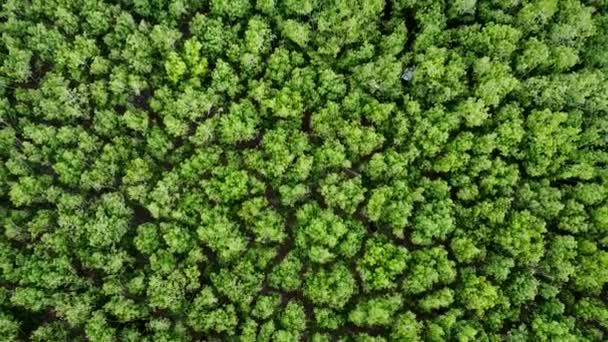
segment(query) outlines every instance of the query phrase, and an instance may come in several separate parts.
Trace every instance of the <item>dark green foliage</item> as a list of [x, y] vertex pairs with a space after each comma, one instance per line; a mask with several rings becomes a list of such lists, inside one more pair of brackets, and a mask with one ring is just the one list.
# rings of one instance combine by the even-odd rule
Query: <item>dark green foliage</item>
[[607, 341], [608, 337], [608, 2], [604, 0], [209, 0], [60, 1], [4, 0], [0, 10], [0, 341], [314, 341], [373, 342], [396, 341]]

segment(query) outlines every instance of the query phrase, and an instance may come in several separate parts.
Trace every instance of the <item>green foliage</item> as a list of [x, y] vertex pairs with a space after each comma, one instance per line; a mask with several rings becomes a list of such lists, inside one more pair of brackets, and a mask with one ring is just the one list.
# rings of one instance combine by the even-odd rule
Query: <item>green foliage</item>
[[301, 261], [295, 254], [289, 254], [277, 265], [274, 268], [268, 277], [270, 284], [276, 288], [291, 291], [297, 290], [301, 284], [301, 277], [300, 273], [303, 266]]
[[348, 221], [345, 221], [332, 212], [325, 209], [321, 209], [316, 205], [306, 204], [300, 208], [296, 214], [299, 229], [296, 234], [295, 241], [297, 247], [303, 250], [311, 261], [318, 263], [326, 263], [334, 259], [339, 255], [346, 257], [351, 257], [360, 249], [360, 243], [363, 233], [363, 229], [360, 223]]
[[14, 320], [11, 316], [4, 314], [0, 317], [0, 335], [4, 339], [9, 340], [13, 340], [17, 338], [19, 331], [19, 323]]
[[448, 255], [446, 250], [439, 247], [434, 248], [418, 250], [412, 253], [412, 260], [408, 275], [404, 280], [404, 286], [407, 291], [416, 294], [429, 289], [437, 283], [441, 283], [448, 284], [454, 281], [456, 276], [455, 262], [448, 259]]
[[281, 326], [285, 329], [289, 331], [297, 332], [301, 332], [305, 330], [306, 326], [306, 316], [302, 305], [294, 302], [289, 302], [285, 307], [279, 318]]
[[322, 270], [305, 276], [304, 293], [313, 303], [339, 309], [343, 307], [351, 297], [355, 294], [356, 290], [355, 279], [346, 266], [338, 264], [333, 266], [328, 270]]
[[498, 299], [498, 289], [493, 285], [483, 276], [476, 276], [468, 272], [463, 277], [462, 283], [461, 300], [465, 307], [470, 310], [475, 310], [478, 314], [482, 314], [486, 310], [495, 306]]
[[390, 337], [393, 341], [394, 340], [421, 341], [422, 324], [416, 320], [416, 315], [410, 311], [406, 312], [406, 313], [399, 315], [393, 324]]
[[236, 313], [233, 305], [229, 304], [224, 306], [218, 307], [218, 299], [211, 289], [206, 287], [196, 296], [188, 313], [188, 322], [195, 331], [210, 332], [208, 331], [223, 332], [230, 334], [234, 334], [234, 329], [238, 323]]
[[406, 249], [385, 241], [377, 237], [369, 240], [365, 248], [365, 253], [358, 265], [357, 269], [363, 282], [364, 289], [368, 290], [396, 288], [396, 279], [406, 268], [409, 256]]
[[422, 310], [426, 311], [430, 311], [438, 309], [443, 307], [447, 307], [454, 302], [454, 291], [449, 288], [444, 288], [423, 298], [420, 302], [420, 306]]
[[201, 214], [201, 225], [197, 231], [200, 240], [208, 245], [213, 250], [217, 252], [221, 258], [227, 260], [232, 259], [245, 250], [247, 244], [247, 240], [239, 230], [236, 224], [228, 219], [225, 214], [215, 210], [209, 210]]
[[356, 210], [358, 206], [365, 198], [365, 191], [362, 186], [360, 177], [356, 178], [344, 179], [335, 173], [331, 174], [320, 183], [320, 187], [321, 193], [324, 197], [325, 201], [332, 207], [341, 209], [349, 214], [353, 214]]
[[544, 222], [533, 216], [528, 211], [514, 213], [508, 229], [503, 229], [496, 234], [496, 242], [508, 252], [512, 256], [519, 259], [524, 263], [538, 263], [543, 252], [543, 243], [542, 238], [543, 234], [546, 230]]
[[246, 223], [251, 226], [251, 229], [256, 236], [256, 241], [261, 242], [280, 242], [285, 239], [284, 226], [284, 221], [281, 215], [274, 210], [268, 207], [268, 202], [264, 199], [259, 197], [247, 201], [243, 203], [243, 206], [239, 214]]
[[608, 2], [604, 0], [453, 0], [235, 0], [37, 1], [7, 0], [2, 3], [0, 31], [0, 341], [434, 341], [603, 341], [608, 339], [608, 116]]
[[349, 315], [349, 320], [358, 326], [372, 326], [377, 325], [382, 326], [387, 325], [393, 321], [393, 316], [402, 304], [402, 300], [400, 296], [396, 295], [395, 296], [370, 299], [359, 304], [357, 306]]

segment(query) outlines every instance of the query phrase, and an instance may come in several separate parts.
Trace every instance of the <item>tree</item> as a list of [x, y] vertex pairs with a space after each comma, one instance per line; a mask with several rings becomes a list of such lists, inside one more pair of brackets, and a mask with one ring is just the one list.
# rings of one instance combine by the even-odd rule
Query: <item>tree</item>
[[351, 257], [359, 250], [364, 228], [359, 223], [343, 220], [332, 212], [325, 209], [321, 209], [318, 205], [306, 204], [296, 214], [296, 218], [299, 229], [296, 233], [295, 241], [297, 247], [303, 251], [311, 261], [323, 264], [335, 259], [338, 255]]
[[238, 322], [235, 309], [233, 305], [229, 304], [222, 307], [217, 307], [217, 299], [210, 288], [205, 288], [196, 297], [188, 314], [188, 323], [196, 331], [208, 332], [213, 331], [220, 333], [225, 332], [229, 335], [234, 335], [236, 326]]
[[510, 67], [500, 62], [495, 62], [487, 57], [483, 57], [475, 63], [474, 73], [477, 81], [477, 85], [475, 88], [475, 95], [481, 99], [486, 105], [495, 107], [498, 106], [503, 99], [511, 92], [517, 89], [519, 83], [517, 79], [511, 75]]
[[294, 254], [289, 254], [277, 265], [276, 265], [269, 277], [269, 283], [274, 287], [289, 291], [293, 291], [299, 288], [301, 284], [301, 277], [300, 273], [302, 269], [302, 261]]
[[0, 17], [0, 341], [301, 341], [604, 341], [608, 330], [606, 308], [608, 253], [608, 2], [604, 0], [453, 0], [260, 0], [4, 1]]
[[483, 276], [477, 276], [470, 272], [466, 272], [463, 276], [463, 280], [462, 284], [463, 288], [460, 294], [460, 299], [465, 308], [475, 311], [479, 315], [483, 314], [488, 309], [494, 307], [497, 303], [499, 296], [498, 289], [493, 285]]
[[306, 315], [303, 306], [291, 300], [285, 307], [280, 317], [281, 326], [289, 331], [296, 332], [303, 332], [306, 327]]
[[365, 199], [365, 188], [363, 188], [360, 177], [346, 179], [335, 173], [332, 173], [321, 182], [321, 193], [326, 201], [330, 206], [339, 208], [349, 214], [353, 214], [357, 209], [358, 205]]
[[220, 258], [227, 260], [233, 259], [245, 250], [247, 244], [247, 240], [239, 231], [235, 223], [231, 222], [225, 215], [215, 211], [209, 210], [201, 214], [201, 226], [197, 231], [199, 239], [206, 244], [213, 250], [219, 253]]
[[532, 215], [527, 211], [515, 212], [510, 219], [509, 229], [497, 232], [496, 237], [496, 242], [510, 254], [515, 258], [518, 258], [521, 262], [534, 265], [538, 263], [544, 251], [543, 244], [543, 236], [546, 231], [545, 223]]
[[415, 76], [414, 80], [412, 84], [416, 93], [417, 97], [424, 99], [430, 103], [443, 103], [451, 100], [462, 94], [465, 89], [464, 77], [466, 72], [464, 63], [459, 55], [453, 53], [449, 53], [446, 48], [431, 47], [422, 53], [418, 54], [415, 59], [416, 65], [414, 70]]
[[396, 288], [396, 279], [406, 268], [409, 255], [406, 249], [400, 246], [396, 246], [393, 244], [384, 240], [378, 236], [367, 241], [363, 258], [359, 261], [357, 269], [363, 282], [364, 289], [371, 290]]
[[592, 242], [584, 240], [579, 243], [579, 255], [576, 268], [577, 269], [576, 276], [574, 283], [577, 289], [583, 291], [587, 291], [591, 293], [597, 293], [601, 290], [603, 285], [608, 282], [608, 273], [602, 267], [608, 263], [608, 253], [604, 251], [598, 250], [596, 245]]
[[412, 252], [412, 257], [410, 263], [410, 268], [408, 272], [408, 276], [404, 280], [404, 286], [407, 291], [414, 294], [422, 292], [429, 289], [437, 283], [449, 284], [455, 280], [456, 275], [455, 262], [448, 259], [448, 255], [446, 250], [440, 247], [431, 247], [433, 248], [422, 249]]
[[226, 16], [231, 19], [240, 18], [245, 17], [248, 13], [250, 11], [251, 5], [248, 1], [239, 1], [235, 3], [222, 0], [214, 0], [210, 2], [210, 6], [212, 13], [217, 14], [222, 16]]
[[223, 268], [218, 272], [210, 275], [211, 281], [219, 293], [227, 297], [233, 303], [242, 310], [248, 309], [253, 300], [255, 293], [261, 289], [263, 279], [263, 275], [258, 272], [253, 264], [248, 260], [240, 262], [231, 268]]
[[274, 312], [280, 304], [280, 300], [279, 296], [275, 295], [271, 295], [269, 296], [265, 296], [258, 298], [252, 311], [252, 315], [257, 318], [266, 319], [272, 316]]
[[416, 315], [409, 311], [401, 315], [400, 315], [393, 325], [391, 333], [391, 339], [402, 339], [412, 341], [421, 341], [422, 326], [416, 319]]
[[402, 298], [396, 294], [395, 296], [387, 297], [373, 298], [361, 303], [353, 310], [349, 313], [349, 320], [358, 326], [372, 326], [376, 325], [383, 326], [388, 325], [393, 321], [392, 317], [401, 306], [402, 304]]
[[284, 22], [282, 32], [287, 38], [295, 43], [302, 48], [306, 47], [307, 44], [310, 39], [310, 29], [307, 24], [301, 23], [291, 19], [289, 19]]
[[334, 308], [339, 309], [345, 306], [348, 301], [356, 292], [356, 286], [354, 277], [344, 265], [340, 264], [336, 264], [327, 270], [323, 269], [313, 273], [309, 273], [305, 275], [304, 294], [314, 303], [318, 305], [325, 305]]
[[427, 312], [445, 307], [449, 307], [454, 301], [454, 291], [449, 288], [444, 288], [430, 294], [425, 297], [420, 301], [420, 305], [421, 309]]
[[251, 228], [250, 228], [256, 235], [256, 241], [265, 242], [280, 242], [285, 238], [284, 227], [284, 219], [274, 210], [270, 209], [267, 200], [260, 197], [258, 197], [244, 202], [241, 210], [240, 215]]

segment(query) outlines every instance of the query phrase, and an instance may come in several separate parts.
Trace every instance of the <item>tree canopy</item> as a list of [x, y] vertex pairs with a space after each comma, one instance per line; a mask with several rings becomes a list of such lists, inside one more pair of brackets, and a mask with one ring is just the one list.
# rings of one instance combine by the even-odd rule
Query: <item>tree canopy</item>
[[0, 341], [316, 341], [371, 342], [394, 341], [608, 341], [608, 2], [604, 0], [132, 0], [3, 0], [0, 11]]

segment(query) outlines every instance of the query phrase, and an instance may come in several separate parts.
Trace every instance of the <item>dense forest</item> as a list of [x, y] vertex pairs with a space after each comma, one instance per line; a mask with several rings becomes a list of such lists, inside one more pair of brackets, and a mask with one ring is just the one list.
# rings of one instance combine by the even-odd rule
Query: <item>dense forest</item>
[[0, 341], [161, 341], [337, 341], [372, 342], [395, 341], [599, 341], [608, 339], [608, 0], [2, 0], [0, 15]]

